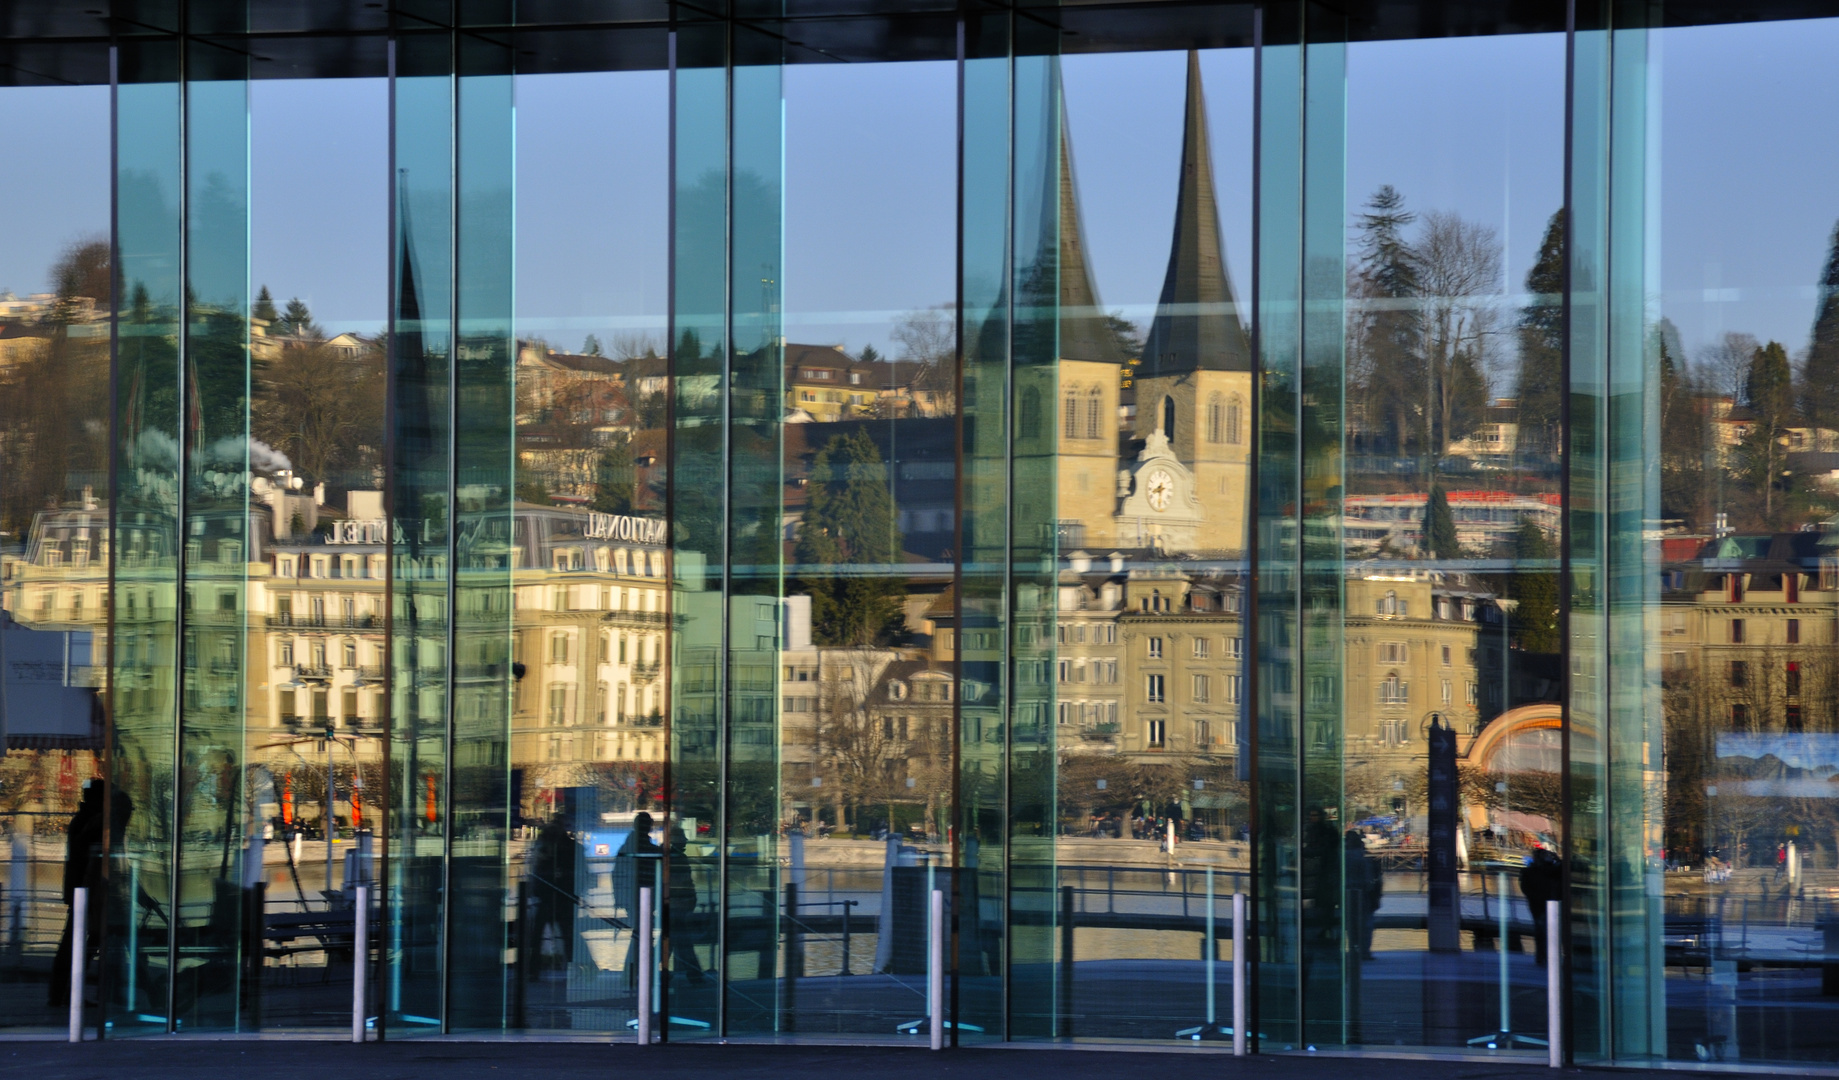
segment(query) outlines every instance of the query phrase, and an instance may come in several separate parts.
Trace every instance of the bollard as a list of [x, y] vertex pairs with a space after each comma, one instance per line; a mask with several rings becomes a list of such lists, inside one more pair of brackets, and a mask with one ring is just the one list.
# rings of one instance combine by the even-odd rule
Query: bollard
[[935, 888], [930, 895], [928, 969], [928, 997], [930, 1048], [935, 1051], [943, 1049], [944, 1013], [944, 893]]
[[88, 887], [76, 887], [74, 891], [72, 903], [72, 937], [68, 1037], [69, 1043], [80, 1043], [83, 1039], [82, 1029], [84, 988], [83, 978], [85, 966], [88, 894]]
[[367, 974], [369, 955], [368, 939], [369, 935], [369, 890], [368, 886], [358, 885], [355, 890], [355, 925], [353, 955], [354, 962], [351, 1029], [351, 1042], [364, 1043], [366, 1035]]
[[1548, 1065], [1552, 1068], [1562, 1068], [1564, 1060], [1563, 1045], [1561, 965], [1561, 903], [1556, 900], [1547, 900], [1546, 905], [1546, 938], [1548, 1033]]
[[1233, 895], [1233, 918], [1232, 937], [1233, 945], [1232, 974], [1233, 1056], [1246, 1056], [1248, 1043], [1247, 1036], [1248, 1011], [1247, 1004], [1247, 929], [1246, 925], [1247, 895], [1236, 891]]
[[649, 885], [639, 888], [639, 909], [636, 922], [637, 946], [637, 1021], [638, 1045], [650, 1046], [652, 1021], [651, 1012], [651, 910], [653, 890]]

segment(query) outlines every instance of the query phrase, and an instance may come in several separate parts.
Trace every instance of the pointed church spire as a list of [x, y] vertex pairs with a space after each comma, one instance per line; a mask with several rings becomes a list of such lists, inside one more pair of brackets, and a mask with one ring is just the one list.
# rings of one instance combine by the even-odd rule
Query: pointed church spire
[[1171, 251], [1156, 315], [1147, 338], [1139, 374], [1145, 377], [1199, 370], [1251, 371], [1249, 339], [1241, 322], [1224, 260], [1198, 51], [1188, 51], [1187, 89], [1181, 169]]
[[1084, 244], [1082, 215], [1076, 187], [1072, 150], [1062, 105], [1062, 116], [1057, 184], [1059, 255], [1059, 359], [1124, 364], [1126, 359], [1098, 298]]

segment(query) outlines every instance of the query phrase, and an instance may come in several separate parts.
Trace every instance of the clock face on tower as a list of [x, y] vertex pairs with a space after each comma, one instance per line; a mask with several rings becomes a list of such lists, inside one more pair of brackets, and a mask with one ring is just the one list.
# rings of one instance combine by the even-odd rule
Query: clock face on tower
[[1169, 506], [1172, 498], [1174, 485], [1172, 476], [1167, 470], [1158, 468], [1149, 473], [1147, 478], [1146, 495], [1151, 508], [1158, 512], [1166, 510]]

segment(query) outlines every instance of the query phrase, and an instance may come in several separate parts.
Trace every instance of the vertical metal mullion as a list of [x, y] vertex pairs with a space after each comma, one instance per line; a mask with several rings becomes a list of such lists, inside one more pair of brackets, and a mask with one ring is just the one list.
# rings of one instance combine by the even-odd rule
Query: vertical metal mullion
[[[1005, 1036], [1012, 1036], [1015, 1031], [1015, 864], [1012, 827], [1015, 822], [1015, 612], [1010, 602], [1015, 594], [1015, 515], [1008, 509], [1002, 513], [1002, 584], [996, 608], [1003, 616], [998, 648], [1002, 649], [1002, 749], [1002, 888], [1008, 933], [1004, 933], [1002, 975]], [[1015, 277], [1015, 39], [1015, 7], [1008, 7], [1008, 99], [1010, 129], [1003, 141], [1008, 164], [1002, 171], [1002, 231], [1002, 299], [1002, 405], [999, 425], [1007, 461], [1002, 470], [1002, 507], [1015, 506]], [[961, 638], [965, 627], [957, 627]]]
[[458, 404], [460, 340], [459, 299], [460, 276], [459, 207], [459, 141], [460, 135], [459, 30], [449, 27], [449, 188], [448, 225], [449, 283], [446, 418], [448, 422], [445, 557], [444, 666], [443, 750], [442, 835], [443, 839], [439, 1000], [441, 1033], [451, 1034], [450, 1002], [451, 998], [453, 909], [452, 872], [454, 832], [454, 717], [456, 709], [457, 626], [458, 526]]
[[176, 386], [179, 400], [178, 465], [175, 492], [177, 516], [175, 535], [175, 665], [173, 707], [173, 779], [176, 796], [171, 803], [169, 823], [169, 886], [166, 1005], [167, 1033], [177, 1032], [177, 972], [182, 874], [181, 805], [184, 795], [181, 780], [183, 771], [185, 667], [187, 486], [185, 479], [191, 448], [185, 427], [190, 390], [188, 377], [190, 312], [189, 303], [189, 125], [188, 46], [185, 5], [181, 5], [176, 82], [178, 106], [179, 155], [179, 240], [178, 253], [179, 281]]
[[734, 490], [732, 482], [733, 366], [733, 205], [734, 171], [733, 136], [735, 26], [731, 18], [725, 25], [723, 148], [724, 153], [722, 327], [720, 338], [722, 375], [720, 467], [724, 480], [720, 511], [722, 584], [716, 671], [715, 743], [718, 761], [719, 836], [717, 965], [721, 976], [717, 1001], [717, 1030], [724, 1039], [729, 1034], [727, 946], [729, 928], [730, 844], [729, 770], [730, 760], [730, 681], [733, 572], [733, 547], [731, 541]]
[[[389, 793], [393, 777], [393, 753], [395, 702], [395, 653], [394, 603], [397, 580], [395, 547], [397, 470], [395, 437], [398, 395], [396, 329], [400, 312], [399, 252], [405, 251], [399, 232], [402, 223], [397, 209], [402, 196], [397, 163], [397, 16], [392, 10], [390, 32], [386, 45], [388, 151], [388, 248], [386, 276], [389, 308], [385, 326], [385, 414], [383, 438], [383, 477], [385, 572], [383, 595], [384, 652], [383, 663], [382, 766], [385, 788], [384, 809], [379, 826], [379, 883], [385, 926], [379, 927], [386, 939], [402, 915], [399, 909], [392, 907], [390, 832], [394, 802]], [[380, 1002], [376, 1018], [377, 1041], [386, 1041], [389, 1008]], [[402, 786], [405, 813], [413, 792], [413, 777], [405, 777]], [[390, 956], [387, 947], [381, 955]]]
[[1295, 1015], [1297, 1041], [1307, 1043], [1306, 987], [1307, 937], [1301, 900], [1301, 847], [1305, 814], [1303, 803], [1306, 789], [1306, 710], [1303, 698], [1303, 664], [1306, 610], [1307, 550], [1303, 495], [1307, 469], [1304, 427], [1307, 363], [1307, 283], [1309, 188], [1309, 28], [1307, 0], [1297, 5], [1298, 59], [1298, 212], [1295, 224], [1297, 251], [1293, 415], [1292, 477], [1296, 518], [1295, 563], [1291, 584], [1290, 676], [1294, 716], [1291, 734], [1293, 785], [1291, 833], [1297, 846], [1297, 906], [1294, 912], [1296, 949]]
[[1247, 573], [1243, 586], [1242, 617], [1242, 710], [1245, 739], [1241, 746], [1247, 783], [1248, 841], [1250, 902], [1247, 906], [1251, 931], [1242, 937], [1253, 946], [1246, 988], [1251, 998], [1247, 1009], [1249, 1050], [1257, 1052], [1258, 950], [1255, 946], [1260, 906], [1259, 844], [1260, 837], [1258, 688], [1261, 664], [1260, 595], [1262, 586], [1260, 540], [1263, 510], [1260, 471], [1262, 452], [1263, 365], [1261, 304], [1263, 43], [1265, 6], [1261, 3], [1253, 8], [1253, 76], [1251, 280], [1250, 285], [1252, 381], [1250, 391], [1250, 422], [1249, 427]]
[[[953, 894], [949, 973], [950, 983], [949, 1016], [955, 1021], [959, 1015], [958, 931], [963, 895], [962, 837], [966, 824], [962, 793], [964, 606], [964, 520], [965, 350], [964, 343], [965, 115], [967, 39], [966, 14], [961, 6], [956, 19], [956, 219], [954, 283], [955, 349], [954, 398], [956, 402], [954, 453], [953, 527], [957, 534], [953, 567], [953, 624], [956, 629], [951, 658], [959, 690], [951, 696], [951, 798], [957, 827], [951, 831], [951, 858]], [[950, 1045], [958, 1046], [959, 1032], [955, 1023], [950, 1026]], [[843, 912], [846, 927], [850, 911], [846, 905]], [[971, 925], [975, 933], [975, 912]]]
[[[106, 593], [107, 597], [103, 715], [104, 737], [100, 763], [105, 807], [113, 808], [117, 694], [116, 673], [119, 526], [118, 521], [120, 460], [119, 393], [121, 258], [119, 203], [120, 145], [119, 99], [120, 85], [120, 49], [112, 22], [109, 48], [110, 126], [110, 279], [108, 409], [107, 520]], [[97, 1040], [105, 1039], [109, 1026], [106, 1013], [111, 989], [107, 933], [109, 919], [102, 918], [98, 948], [102, 957], [98, 993]], [[113, 826], [102, 830], [102, 866], [103, 896], [95, 899], [102, 904], [109, 892]], [[131, 919], [137, 897], [126, 899]], [[126, 962], [132, 966], [136, 958], [130, 953]]]
[[[666, 331], [665, 354], [667, 359], [664, 418], [665, 522], [676, 522], [676, 491], [678, 483], [675, 432], [676, 423], [677, 309], [677, 213], [678, 33], [673, 5], [667, 39], [667, 170]], [[680, 699], [681, 681], [675, 674], [677, 568], [675, 541], [670, 539], [666, 562], [668, 577], [664, 592], [665, 632], [662, 637], [662, 670], [666, 685], [662, 735], [662, 797], [667, 818], [675, 812], [676, 795], [674, 787], [674, 715]], [[661, 979], [659, 1010], [667, 1019], [670, 1015], [670, 978]], [[671, 926], [669, 902], [662, 906], [666, 958], [671, 934], [684, 928]], [[667, 827], [664, 849], [665, 883], [669, 882], [671, 854]], [[669, 1022], [660, 1025], [660, 1042], [669, 1043]], [[686, 844], [684, 874], [690, 874]], [[718, 975], [721, 970], [719, 954], [715, 959]]]
[[1559, 939], [1565, 1013], [1562, 1022], [1565, 1066], [1575, 1062], [1573, 988], [1569, 947], [1572, 903], [1573, 762], [1572, 715], [1574, 642], [1572, 634], [1573, 545], [1572, 508], [1572, 399], [1574, 306], [1573, 302], [1575, 217], [1574, 179], [1575, 157], [1577, 0], [1566, 0], [1566, 22], [1563, 175], [1563, 260], [1561, 268], [1560, 437], [1560, 587], [1559, 591], [1561, 754], [1561, 865], [1560, 888], [1562, 931]]

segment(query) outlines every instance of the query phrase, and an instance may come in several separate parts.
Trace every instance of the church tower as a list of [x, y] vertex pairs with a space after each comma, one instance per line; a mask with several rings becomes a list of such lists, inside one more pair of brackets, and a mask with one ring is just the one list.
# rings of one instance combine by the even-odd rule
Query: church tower
[[[1247, 486], [1251, 453], [1253, 361], [1249, 339], [1225, 264], [1198, 53], [1189, 50], [1180, 177], [1171, 249], [1159, 302], [1135, 381], [1137, 408], [1132, 436], [1142, 445], [1166, 448], [1191, 474], [1208, 549], [1235, 549], [1243, 544], [1249, 494]], [[1140, 473], [1148, 461], [1127, 463], [1126, 473]]]

